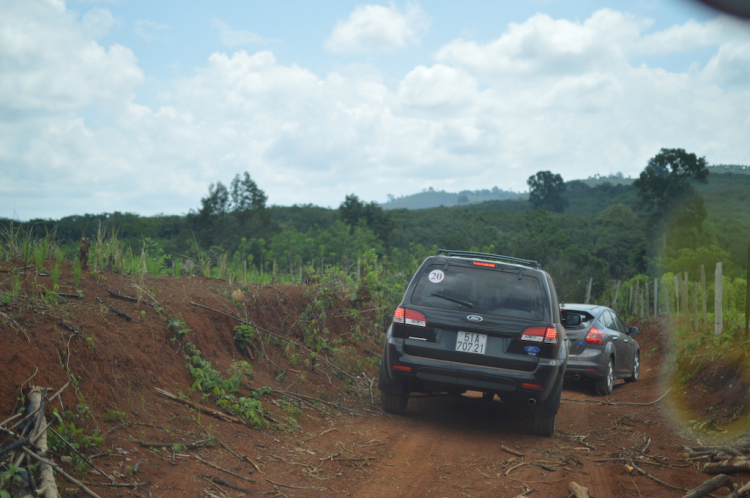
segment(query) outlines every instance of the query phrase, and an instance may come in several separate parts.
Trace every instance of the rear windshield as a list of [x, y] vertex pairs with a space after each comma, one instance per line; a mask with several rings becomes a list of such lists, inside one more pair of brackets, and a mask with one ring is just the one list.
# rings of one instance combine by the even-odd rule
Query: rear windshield
[[[585, 329], [590, 328], [595, 317], [587, 311], [567, 309], [561, 310], [563, 323], [566, 329], [571, 330], [581, 330]], [[579, 325], [569, 325], [567, 322], [567, 317], [573, 314], [577, 314], [581, 317], [581, 321]]]
[[535, 276], [524, 274], [519, 275], [517, 271], [511, 272], [494, 269], [476, 268], [457, 266], [431, 265], [422, 275], [411, 297], [411, 304], [446, 309], [463, 310], [483, 314], [498, 315], [533, 320], [543, 320], [545, 315], [544, 302], [541, 284]]

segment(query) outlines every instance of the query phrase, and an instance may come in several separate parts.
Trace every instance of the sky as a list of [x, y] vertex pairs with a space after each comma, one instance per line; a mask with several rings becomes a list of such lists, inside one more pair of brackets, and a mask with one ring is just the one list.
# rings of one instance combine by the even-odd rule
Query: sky
[[635, 177], [661, 148], [682, 148], [706, 158], [710, 164], [750, 164], [750, 23], [725, 16], [691, 0], [495, 0], [404, 2], [215, 0], [211, 2], [123, 0], [0, 0], [0, 217], [25, 220], [120, 211], [143, 215], [184, 214], [199, 207], [212, 182], [228, 183], [246, 171], [275, 205], [311, 204], [336, 208], [349, 193], [376, 203], [432, 188], [451, 192], [492, 188], [524, 192], [527, 178], [539, 171], [558, 173], [566, 180], [618, 173]]

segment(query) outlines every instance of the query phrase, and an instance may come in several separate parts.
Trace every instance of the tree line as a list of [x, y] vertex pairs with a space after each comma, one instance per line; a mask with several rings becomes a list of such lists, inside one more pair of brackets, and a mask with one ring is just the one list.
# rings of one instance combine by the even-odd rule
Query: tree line
[[[196, 208], [184, 216], [141, 217], [130, 213], [73, 216], [54, 221], [33, 219], [22, 227], [41, 236], [53, 230], [71, 259], [75, 255], [81, 234], [99, 238], [115, 232], [122, 242], [136, 251], [145, 245], [162, 253], [166, 266], [189, 259], [206, 265], [252, 272], [300, 275], [305, 266], [335, 265], [347, 272], [355, 272], [364, 253], [375, 254], [388, 269], [407, 280], [425, 257], [440, 247], [506, 254], [539, 261], [555, 278], [561, 298], [569, 302], [582, 301], [588, 282], [592, 280], [592, 295], [604, 295], [613, 281], [630, 279], [639, 274], [657, 277], [667, 271], [682, 272], [701, 262], [707, 265], [719, 258], [727, 261], [725, 272], [739, 276], [747, 262], [728, 253], [730, 244], [747, 247], [741, 233], [717, 235], [718, 229], [707, 221], [706, 203], [694, 186], [708, 181], [707, 161], [681, 149], [663, 149], [649, 161], [633, 186], [605, 184], [591, 188], [581, 182], [564, 182], [559, 175], [541, 171], [529, 178], [529, 201], [493, 201], [471, 206], [414, 210], [383, 210], [376, 202], [366, 203], [353, 194], [345, 197], [336, 210], [303, 204], [289, 207], [267, 205], [267, 196], [246, 171], [237, 175], [227, 187], [220, 182], [212, 183]], [[0, 220], [7, 230], [10, 220]]]

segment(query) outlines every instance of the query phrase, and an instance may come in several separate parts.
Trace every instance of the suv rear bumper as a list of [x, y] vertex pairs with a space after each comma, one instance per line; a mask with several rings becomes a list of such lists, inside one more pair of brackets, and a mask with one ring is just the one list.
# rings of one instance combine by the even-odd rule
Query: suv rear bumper
[[[459, 391], [470, 390], [496, 393], [505, 401], [524, 406], [531, 397], [539, 405], [552, 404], [557, 406], [545, 407], [556, 413], [559, 406], [559, 388], [565, 367], [566, 358], [565, 354], [566, 348], [560, 348], [560, 358], [554, 360], [540, 358], [536, 369], [530, 372], [464, 364], [413, 356], [404, 353], [403, 340], [394, 338], [390, 336], [385, 348], [378, 387], [382, 391], [397, 393], [406, 391], [428, 392]], [[412, 369], [408, 372], [392, 369], [393, 364]], [[542, 389], [524, 387], [523, 383], [539, 385]]]

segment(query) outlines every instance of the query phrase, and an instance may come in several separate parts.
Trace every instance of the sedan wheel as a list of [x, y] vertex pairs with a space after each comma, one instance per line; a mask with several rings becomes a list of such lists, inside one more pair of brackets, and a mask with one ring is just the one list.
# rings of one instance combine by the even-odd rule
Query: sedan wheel
[[639, 380], [640, 365], [639, 356], [639, 352], [636, 352], [634, 357], [631, 376], [626, 378], [625, 377], [625, 382], [634, 382]]
[[594, 386], [597, 393], [601, 395], [608, 395], [612, 393], [614, 382], [614, 378], [613, 365], [612, 358], [609, 358], [607, 365], [606, 376], [602, 379], [596, 380]]

